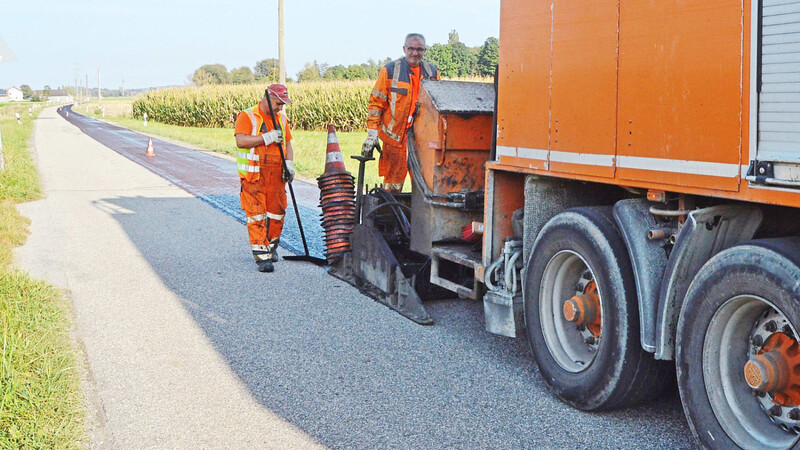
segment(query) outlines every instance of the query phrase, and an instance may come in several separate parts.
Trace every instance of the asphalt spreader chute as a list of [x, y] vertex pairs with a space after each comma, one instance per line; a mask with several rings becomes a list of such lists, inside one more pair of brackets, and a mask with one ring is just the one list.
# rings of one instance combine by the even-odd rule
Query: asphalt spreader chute
[[320, 190], [320, 206], [322, 210], [322, 226], [325, 232], [326, 257], [331, 267], [330, 274], [351, 284], [370, 297], [420, 324], [432, 324], [433, 320], [423, 307], [417, 289], [429, 277], [430, 259], [409, 250], [410, 228], [410, 194], [393, 195], [380, 188], [374, 188], [366, 195], [362, 195], [365, 163], [375, 158], [357, 155], [352, 158], [359, 160], [358, 189], [354, 186], [354, 178], [345, 168], [333, 125], [328, 127], [328, 142], [325, 172], [317, 179]]

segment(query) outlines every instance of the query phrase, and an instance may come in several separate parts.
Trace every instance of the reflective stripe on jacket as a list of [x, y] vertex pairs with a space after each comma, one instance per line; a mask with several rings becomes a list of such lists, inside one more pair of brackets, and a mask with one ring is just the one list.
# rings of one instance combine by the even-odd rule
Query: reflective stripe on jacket
[[[386, 64], [380, 71], [378, 79], [370, 96], [367, 123], [367, 128], [378, 129], [381, 140], [394, 142], [398, 145], [402, 144], [408, 125], [408, 117], [412, 113], [411, 94], [411, 71], [405, 57]], [[439, 70], [432, 64], [426, 61], [421, 61], [420, 79], [439, 80]]]
[[[256, 181], [260, 178], [260, 162], [264, 155], [262, 153], [266, 152], [266, 147], [262, 145], [248, 149], [238, 149], [237, 154], [237, 170], [240, 178], [251, 182]], [[248, 116], [252, 125], [251, 135], [256, 136], [262, 134], [261, 129], [263, 121], [258, 104], [254, 108], [244, 111]], [[287, 120], [281, 112], [276, 112], [277, 121], [284, 136], [286, 135], [285, 130], [286, 130]], [[258, 152], [257, 149], [264, 149]]]

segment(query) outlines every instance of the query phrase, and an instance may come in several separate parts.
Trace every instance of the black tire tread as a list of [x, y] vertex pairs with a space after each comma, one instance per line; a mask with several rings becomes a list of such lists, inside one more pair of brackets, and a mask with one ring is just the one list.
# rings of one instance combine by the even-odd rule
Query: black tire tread
[[[691, 337], [698, 327], [704, 327], [708, 324], [697, 317], [698, 312], [703, 317], [710, 316], [721, 303], [739, 293], [759, 295], [783, 308], [789, 320], [796, 326], [800, 323], [800, 307], [796, 304], [800, 298], [800, 290], [795, 282], [786, 283], [787, 279], [797, 276], [800, 265], [800, 237], [755, 240], [738, 244], [713, 256], [697, 273], [687, 293], [678, 324], [675, 362], [678, 372], [677, 380], [683, 408], [693, 435], [705, 447], [712, 448], [737, 447], [719, 423], [710, 404], [704, 387], [696, 384], [702, 383], [702, 374], [696, 373], [702, 366], [693, 362], [699, 360], [698, 352], [702, 352], [702, 346], [696, 338]], [[738, 291], [733, 287], [727, 292], [708, 294], [718, 286], [731, 286], [720, 281], [730, 274], [746, 274], [754, 279], [749, 285]], [[779, 277], [778, 273], [788, 277], [775, 284], [769, 284]], [[798, 448], [798, 442], [791, 448]], [[794, 302], [786, 302], [790, 298]]]
[[[629, 299], [625, 305], [630, 341], [623, 356], [625, 360], [625, 368], [620, 374], [611, 393], [603, 400], [596, 404], [583, 403], [563, 396], [551, 385], [551, 389], [567, 402], [578, 408], [588, 410], [608, 410], [632, 406], [659, 396], [674, 378], [674, 367], [668, 362], [655, 360], [652, 354], [643, 349], [640, 344], [640, 334], [638, 305], [634, 293], [632, 302], [629, 293]], [[603, 235], [620, 269], [631, 274], [629, 282], [624, 288], [627, 293], [636, 292], [628, 253], [615, 221], [610, 207], [582, 207], [567, 210], [585, 217]], [[531, 261], [540, 243], [538, 237], [531, 255]], [[546, 238], [547, 224], [539, 235]], [[531, 340], [532, 350], [536, 351]]]

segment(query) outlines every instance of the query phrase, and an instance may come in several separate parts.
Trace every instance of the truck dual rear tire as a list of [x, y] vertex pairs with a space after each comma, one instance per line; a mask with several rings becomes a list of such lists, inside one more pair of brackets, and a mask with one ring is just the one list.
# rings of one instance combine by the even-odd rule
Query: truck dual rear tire
[[[591, 207], [573, 209], [557, 215], [544, 226], [534, 244], [526, 273], [524, 296], [526, 323], [530, 344], [539, 370], [552, 391], [568, 404], [583, 410], [611, 409], [631, 405], [660, 394], [671, 377], [670, 365], [656, 360], [641, 347], [637, 296], [630, 261], [623, 241], [613, 219], [611, 208]], [[574, 318], [576, 308], [583, 314], [594, 314], [595, 321], [588, 325]], [[593, 302], [599, 307], [575, 307]]]
[[[789, 348], [788, 385], [792, 386], [800, 377], [800, 364], [791, 363], [798, 349], [796, 344], [800, 313], [800, 237], [757, 241], [739, 245], [718, 253], [702, 267], [694, 279], [686, 296], [679, 320], [676, 347], [676, 369], [683, 408], [695, 437], [705, 446], [711, 448], [790, 448], [796, 441], [800, 427], [800, 410], [792, 412], [798, 405], [776, 406], [774, 394], [752, 390], [745, 376], [745, 365], [766, 349], [766, 342], [783, 334], [788, 342], [795, 341], [794, 349]], [[798, 386], [786, 388], [798, 394]]]

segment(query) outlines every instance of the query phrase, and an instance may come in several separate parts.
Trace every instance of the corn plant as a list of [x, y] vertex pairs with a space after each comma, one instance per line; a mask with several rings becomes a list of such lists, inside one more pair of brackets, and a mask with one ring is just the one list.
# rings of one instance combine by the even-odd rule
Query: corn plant
[[[175, 125], [214, 128], [232, 127], [239, 112], [256, 105], [263, 96], [265, 86], [260, 85], [221, 85], [160, 89], [143, 94], [132, 105], [133, 116], [140, 119], [146, 111], [149, 120]], [[322, 130], [331, 122], [341, 131], [364, 130], [367, 115], [368, 99], [374, 82], [367, 80], [350, 81], [294, 83], [288, 85], [292, 104], [286, 108], [288, 118], [294, 128], [305, 130]]]

